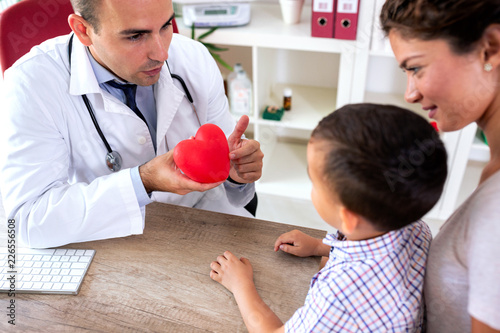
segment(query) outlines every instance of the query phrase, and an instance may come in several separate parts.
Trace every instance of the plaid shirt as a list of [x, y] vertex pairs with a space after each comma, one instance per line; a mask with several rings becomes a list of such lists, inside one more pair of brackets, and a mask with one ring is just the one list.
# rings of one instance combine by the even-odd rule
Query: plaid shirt
[[432, 236], [429, 227], [421, 220], [401, 229], [389, 232], [377, 238], [359, 241], [346, 241], [341, 233], [327, 235], [323, 242], [332, 247], [328, 262], [312, 279], [310, 288], [304, 304], [285, 325], [285, 332], [420, 332], [423, 322], [423, 286], [426, 260]]

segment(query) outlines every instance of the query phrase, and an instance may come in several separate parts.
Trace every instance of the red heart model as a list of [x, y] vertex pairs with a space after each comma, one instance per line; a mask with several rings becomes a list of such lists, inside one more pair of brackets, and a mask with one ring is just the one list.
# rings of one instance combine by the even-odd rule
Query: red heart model
[[222, 181], [228, 178], [230, 169], [229, 148], [225, 134], [217, 125], [211, 124], [204, 124], [198, 130], [194, 139], [182, 140], [174, 149], [173, 157], [176, 164], [182, 171], [187, 176], [193, 180], [202, 183], [210, 183]]

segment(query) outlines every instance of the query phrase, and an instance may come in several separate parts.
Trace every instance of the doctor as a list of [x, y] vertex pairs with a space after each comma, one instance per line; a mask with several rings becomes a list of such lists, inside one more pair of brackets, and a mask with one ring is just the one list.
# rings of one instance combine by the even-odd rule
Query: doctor
[[[49, 40], [33, 49], [5, 72], [0, 125], [0, 185], [7, 217], [15, 219], [18, 245], [40, 248], [58, 246], [70, 243], [141, 234], [144, 227], [145, 204], [158, 201], [234, 214], [249, 215], [244, 208], [254, 195], [254, 182], [261, 177], [263, 154], [257, 141], [241, 139], [249, 120], [243, 116], [236, 125], [229, 113], [220, 73], [212, 57], [201, 44], [173, 32], [171, 25], [174, 14], [171, 0], [71, 0], [75, 13], [67, 19], [74, 33]], [[216, 123], [228, 136], [231, 164], [230, 179], [220, 183], [202, 184], [190, 180], [177, 169], [172, 157], [173, 149], [177, 143], [194, 135], [203, 123]], [[128, 97], [116, 84], [136, 84], [136, 104], [144, 120], [126, 104]], [[121, 168], [115, 172], [110, 170], [105, 160], [107, 149], [104, 141], [122, 157]], [[96, 122], [104, 137], [100, 136], [90, 115], [89, 107], [93, 112]], [[186, 85], [184, 90], [180, 81], [170, 75], [177, 74]], [[194, 109], [187, 97], [189, 93], [193, 98]], [[88, 99], [88, 108], [82, 95]]]

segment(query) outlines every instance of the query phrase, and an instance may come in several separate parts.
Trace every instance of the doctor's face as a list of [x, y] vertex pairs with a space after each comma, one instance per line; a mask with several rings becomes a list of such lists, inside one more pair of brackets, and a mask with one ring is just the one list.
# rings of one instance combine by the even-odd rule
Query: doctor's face
[[96, 15], [99, 22], [97, 32], [92, 27], [87, 30], [92, 43], [89, 47], [92, 54], [98, 62], [123, 80], [143, 86], [148, 86], [158, 82], [160, 70], [168, 56], [168, 51], [171, 41], [173, 32], [172, 21], [174, 13], [171, 0], [102, 0], [100, 5], [96, 9]]

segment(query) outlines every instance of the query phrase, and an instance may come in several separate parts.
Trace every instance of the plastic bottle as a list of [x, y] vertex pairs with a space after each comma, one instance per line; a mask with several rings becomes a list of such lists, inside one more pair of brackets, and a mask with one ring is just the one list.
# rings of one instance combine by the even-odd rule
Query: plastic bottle
[[226, 79], [228, 87], [230, 86], [231, 81], [235, 78], [236, 78], [238, 72], [244, 69], [243, 68], [241, 64], [242, 63], [236, 63], [233, 68], [233, 71], [229, 73]]
[[232, 79], [229, 85], [230, 107], [231, 112], [235, 115], [252, 115], [252, 85], [244, 70], [241, 70], [237, 72], [236, 78]]

